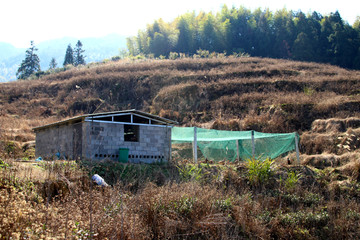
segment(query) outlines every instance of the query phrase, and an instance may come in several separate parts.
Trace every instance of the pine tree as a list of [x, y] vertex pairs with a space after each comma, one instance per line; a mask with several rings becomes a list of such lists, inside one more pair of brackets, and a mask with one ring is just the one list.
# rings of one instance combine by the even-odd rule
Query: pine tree
[[63, 66], [65, 66], [69, 64], [73, 65], [74, 63], [73, 49], [72, 48], [70, 43], [67, 48], [64, 60]]
[[32, 74], [36, 72], [40, 71], [40, 60], [37, 54], [35, 53], [38, 49], [35, 47], [34, 42], [35, 41], [31, 41], [31, 46], [28, 50], [27, 48], [25, 58], [22, 62], [16, 74], [19, 80], [20, 79], [25, 79], [29, 77]]
[[185, 53], [189, 53], [191, 51], [192, 47], [192, 35], [191, 30], [189, 24], [184, 17], [180, 17], [179, 21], [176, 26], [179, 32], [178, 37], [176, 48], [177, 52]]
[[83, 46], [80, 40], [79, 39], [76, 45], [76, 47], [74, 51], [74, 65], [76, 66], [81, 65], [85, 65], [84, 55], [83, 57], [84, 49], [83, 51], [82, 46]]
[[55, 58], [53, 57], [51, 60], [49, 65], [49, 69], [55, 69], [57, 67], [57, 63]]

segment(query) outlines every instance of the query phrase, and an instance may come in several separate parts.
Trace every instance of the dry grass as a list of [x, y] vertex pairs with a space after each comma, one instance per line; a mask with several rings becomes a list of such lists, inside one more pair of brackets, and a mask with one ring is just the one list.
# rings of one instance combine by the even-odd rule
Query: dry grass
[[[50, 163], [41, 166], [47, 179], [35, 179], [35, 176], [22, 178], [22, 175], [29, 176], [30, 167], [28, 168], [8, 162], [11, 166], [0, 170], [0, 218], [0, 237], [6, 239], [167, 239], [242, 239], [246, 238], [277, 239], [299, 238], [316, 239], [326, 237], [330, 239], [353, 239], [360, 231], [358, 224], [360, 204], [356, 200], [359, 195], [359, 186], [349, 181], [337, 181], [327, 182], [327, 179], [335, 178], [336, 172], [328, 173], [317, 173], [305, 168], [294, 167], [286, 168], [284, 166], [276, 168], [261, 192], [253, 188], [247, 181], [247, 173], [241, 165], [202, 167], [204, 172], [198, 179], [172, 182], [165, 181], [162, 185], [146, 182], [135, 191], [128, 191], [129, 187], [122, 184], [104, 188], [92, 185], [88, 176], [74, 165], [69, 165], [59, 162], [54, 165]], [[297, 171], [301, 177], [299, 182], [295, 182], [295, 188], [286, 188], [285, 182], [290, 171]], [[359, 164], [355, 164], [350, 170], [346, 170], [355, 180], [358, 175]]]
[[[46, 76], [40, 80], [24, 81], [0, 84], [0, 102], [2, 115], [20, 115], [30, 119], [61, 118], [95, 111], [107, 111], [134, 108], [158, 114], [176, 112], [175, 117], [184, 124], [213, 122], [219, 117], [225, 120], [267, 115], [280, 121], [276, 124], [280, 131], [309, 130], [313, 120], [323, 118], [357, 116], [359, 103], [360, 75], [358, 71], [350, 71], [329, 65], [262, 58], [226, 58], [201, 59], [153, 60], [130, 61], [126, 60], [85, 66]], [[268, 118], [259, 117], [259, 119], [268, 120]], [[276, 131], [276, 127], [272, 127], [271, 131]], [[262, 130], [270, 130], [267, 126]]]
[[[224, 239], [355, 239], [360, 233], [359, 149], [360, 145], [359, 106], [360, 73], [328, 65], [261, 58], [230, 58], [122, 61], [90, 65], [47, 76], [42, 79], [0, 84], [0, 158], [4, 160], [0, 164], [0, 239]], [[75, 164], [42, 164], [24, 163], [13, 160], [26, 156], [34, 138], [31, 128], [79, 114], [132, 108], [148, 111], [180, 122], [184, 125], [195, 125], [218, 129], [237, 130], [251, 129], [266, 132], [285, 132], [300, 131], [301, 137], [302, 167], [287, 164], [287, 159], [278, 160], [269, 181], [260, 189], [252, 186], [243, 165], [205, 166], [197, 177], [190, 181], [182, 179], [175, 166], [162, 171], [158, 169], [149, 177], [141, 167], [130, 173], [128, 181], [123, 181], [108, 188], [102, 188], [92, 185], [86, 172]], [[108, 174], [106, 181], [115, 182], [117, 174], [114, 167], [107, 166], [103, 172]], [[287, 182], [292, 171], [301, 176], [290, 189]], [[101, 171], [93, 165], [89, 171]], [[294, 153], [289, 159], [295, 159]]]
[[0, 116], [0, 158], [34, 158], [34, 153], [35, 137], [32, 128], [36, 126], [43, 125], [56, 121], [57, 118], [53, 117], [46, 118], [32, 119], [21, 118], [20, 116], [16, 115], [7, 115]]
[[348, 128], [359, 128], [360, 126], [360, 119], [358, 118], [353, 117], [351, 118], [341, 119], [337, 118], [325, 119], [319, 119], [313, 122], [311, 131], [316, 132], [320, 132], [318, 133], [325, 132], [334, 131], [343, 132]]

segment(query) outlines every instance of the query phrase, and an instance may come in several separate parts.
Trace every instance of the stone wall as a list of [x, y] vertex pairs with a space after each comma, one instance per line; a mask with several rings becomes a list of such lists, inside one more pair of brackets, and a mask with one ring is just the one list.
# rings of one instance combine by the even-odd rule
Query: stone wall
[[84, 157], [95, 160], [99, 160], [107, 158], [109, 159], [116, 160], [119, 158], [119, 148], [129, 149], [128, 157], [130, 162], [141, 162], [148, 163], [162, 161], [169, 161], [171, 142], [171, 127], [144, 125], [139, 125], [139, 142], [128, 142], [124, 141], [124, 126], [123, 124], [107, 122], [85, 122], [83, 125], [83, 144], [82, 146]]

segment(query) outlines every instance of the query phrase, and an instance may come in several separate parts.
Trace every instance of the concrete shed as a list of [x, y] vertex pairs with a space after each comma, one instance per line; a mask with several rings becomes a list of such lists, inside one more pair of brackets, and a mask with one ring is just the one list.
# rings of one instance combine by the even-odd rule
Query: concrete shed
[[36, 135], [36, 148], [35, 155], [47, 159], [59, 157], [69, 159], [80, 159], [99, 160], [106, 159], [119, 160], [119, 150], [121, 156], [123, 150], [128, 149], [128, 161], [136, 163], [140, 162], [149, 163], [161, 161], [169, 161], [171, 154], [171, 127], [177, 123], [171, 120], [147, 113], [136, 110], [128, 110], [124, 111], [119, 111], [84, 115], [42, 126], [34, 128]]

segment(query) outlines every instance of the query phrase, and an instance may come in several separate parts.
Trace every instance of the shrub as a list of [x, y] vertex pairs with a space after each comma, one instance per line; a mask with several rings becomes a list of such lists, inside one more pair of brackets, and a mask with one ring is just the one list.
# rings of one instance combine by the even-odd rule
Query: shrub
[[259, 187], [266, 183], [272, 175], [273, 173], [271, 166], [272, 165], [274, 161], [269, 158], [267, 158], [264, 160], [252, 158], [247, 160], [245, 166], [247, 170], [247, 177], [249, 181], [250, 184], [255, 187]]
[[220, 199], [216, 200], [214, 205], [216, 209], [217, 209], [223, 212], [230, 210], [231, 210], [232, 206], [232, 198], [228, 197], [230, 198], [222, 199]]
[[203, 170], [202, 168], [195, 165], [189, 164], [182, 164], [184, 165], [177, 166], [181, 180], [185, 182], [190, 181], [200, 181], [203, 176]]
[[[0, 140], [0, 146], [3, 145], [2, 148], [4, 150], [2, 150], [6, 157], [11, 158], [15, 158], [17, 157], [20, 150], [20, 149], [16, 143], [17, 142], [12, 141], [8, 141], [2, 142]], [[0, 150], [1, 152], [1, 148]]]
[[320, 228], [326, 226], [330, 219], [329, 215], [326, 211], [314, 212], [315, 213], [311, 212], [298, 211], [296, 212], [292, 212], [284, 214], [280, 216], [282, 224], [292, 226], [296, 226], [300, 225], [309, 228], [313, 227]]
[[199, 56], [201, 58], [209, 58], [210, 56], [210, 54], [208, 50], [204, 50], [200, 49], [196, 51], [197, 56]]
[[289, 172], [284, 184], [285, 184], [285, 187], [287, 191], [292, 192], [295, 188], [298, 182], [301, 177], [301, 174], [299, 173], [294, 172], [296, 171], [293, 171]]
[[0, 169], [3, 168], [7, 169], [5, 168], [9, 167], [9, 164], [4, 161], [0, 158]]
[[308, 192], [310, 193], [305, 194], [305, 196], [303, 198], [303, 204], [306, 206], [310, 206], [308, 207], [315, 206], [319, 205], [319, 204], [323, 199], [323, 198], [320, 194], [316, 193]]
[[178, 58], [179, 58], [179, 53], [175, 52], [170, 52], [169, 55], [169, 59], [174, 60]]

